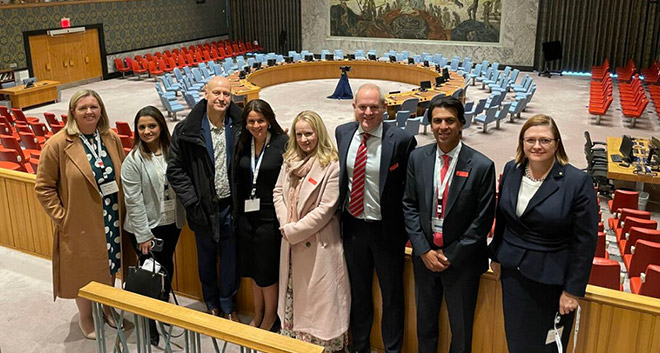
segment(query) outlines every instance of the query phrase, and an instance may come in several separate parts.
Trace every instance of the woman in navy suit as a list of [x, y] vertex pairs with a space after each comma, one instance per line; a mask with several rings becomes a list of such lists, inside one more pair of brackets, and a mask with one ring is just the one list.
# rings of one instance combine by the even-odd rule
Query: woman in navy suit
[[592, 180], [588, 175], [569, 164], [559, 131], [553, 119], [543, 115], [536, 115], [528, 120], [521, 129], [515, 160], [507, 163], [501, 179], [494, 237], [490, 246], [493, 271], [501, 277], [505, 329], [509, 352], [556, 352], [558, 348], [555, 332], [561, 336], [560, 342], [565, 348], [570, 336], [575, 310], [578, 305], [578, 298], [584, 295], [597, 242], [598, 206]]

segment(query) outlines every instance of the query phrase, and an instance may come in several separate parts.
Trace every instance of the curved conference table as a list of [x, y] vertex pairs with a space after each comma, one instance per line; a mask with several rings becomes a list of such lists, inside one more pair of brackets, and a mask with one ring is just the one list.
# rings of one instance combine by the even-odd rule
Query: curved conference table
[[[259, 97], [260, 89], [266, 87], [284, 83], [306, 80], [329, 79], [339, 79], [342, 66], [350, 66], [351, 70], [348, 74], [349, 78], [383, 80], [407, 83], [419, 86], [421, 81], [429, 81], [434, 84], [436, 77], [441, 76], [432, 68], [410, 64], [359, 60], [350, 60], [324, 61], [285, 63], [252, 71], [245, 79], [239, 80], [236, 73], [229, 78], [232, 82], [232, 93], [237, 101], [248, 101]], [[423, 92], [418, 90], [401, 92], [394, 94], [387, 94], [385, 99], [390, 117], [393, 118], [397, 109], [407, 98], [418, 98], [420, 103], [428, 102], [436, 95], [442, 93], [449, 95], [453, 94], [456, 90], [465, 86], [465, 80], [461, 75], [455, 72], [450, 72], [450, 80], [439, 86]]]

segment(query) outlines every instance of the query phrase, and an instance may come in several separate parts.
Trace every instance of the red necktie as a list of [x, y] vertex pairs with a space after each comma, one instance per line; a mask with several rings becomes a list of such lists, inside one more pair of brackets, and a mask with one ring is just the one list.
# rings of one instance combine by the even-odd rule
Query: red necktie
[[366, 171], [367, 151], [366, 142], [370, 135], [369, 133], [363, 133], [361, 142], [358, 148], [354, 165], [353, 178], [349, 207], [349, 212], [356, 218], [362, 214], [364, 210], [364, 191]]
[[[441, 185], [445, 178], [449, 167], [450, 161], [450, 157], [444, 153], [441, 157], [443, 158], [443, 165], [441, 169], [439, 185]], [[446, 211], [446, 205], [448, 196], [449, 186], [449, 181], [443, 192], [442, 199], [442, 213], [436, 216], [440, 217], [438, 218], [443, 218]], [[434, 236], [434, 244], [442, 248], [443, 244], [443, 234], [435, 231]]]

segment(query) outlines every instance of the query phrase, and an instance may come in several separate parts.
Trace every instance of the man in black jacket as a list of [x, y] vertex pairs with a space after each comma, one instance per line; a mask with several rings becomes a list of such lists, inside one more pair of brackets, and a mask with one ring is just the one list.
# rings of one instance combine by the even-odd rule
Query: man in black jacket
[[[225, 77], [213, 77], [206, 86], [205, 98], [194, 107], [186, 118], [175, 127], [169, 152], [167, 175], [169, 182], [186, 209], [188, 225], [195, 232], [198, 258], [198, 268], [204, 299], [210, 314], [238, 321], [235, 309], [235, 296], [238, 286], [238, 279], [236, 267], [236, 240], [232, 230], [230, 175], [232, 156], [240, 131], [241, 109], [231, 102], [230, 82]], [[220, 275], [217, 270], [218, 256], [220, 260]]]

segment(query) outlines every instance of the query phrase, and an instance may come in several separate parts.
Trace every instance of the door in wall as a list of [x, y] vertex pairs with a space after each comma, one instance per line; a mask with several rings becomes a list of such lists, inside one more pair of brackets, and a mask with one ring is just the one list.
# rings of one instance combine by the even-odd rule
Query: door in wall
[[30, 36], [29, 40], [33, 75], [39, 80], [54, 80], [63, 83], [75, 82], [94, 78], [102, 77], [101, 56], [97, 28], [91, 28], [83, 32], [52, 36], [46, 34]]

